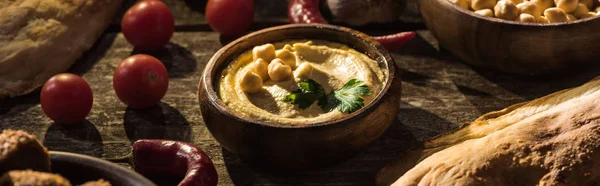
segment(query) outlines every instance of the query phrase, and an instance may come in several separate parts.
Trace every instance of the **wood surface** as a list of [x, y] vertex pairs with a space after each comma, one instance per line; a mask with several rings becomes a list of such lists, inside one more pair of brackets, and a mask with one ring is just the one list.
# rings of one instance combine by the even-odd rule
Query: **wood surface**
[[[432, 34], [425, 27], [418, 15], [416, 2], [409, 1], [406, 11], [399, 22], [391, 25], [369, 25], [358, 29], [370, 33], [378, 33], [417, 29], [418, 36], [402, 49], [392, 54], [399, 68], [402, 79], [402, 101], [397, 118], [383, 137], [350, 159], [331, 167], [291, 174], [280, 174], [257, 170], [242, 162], [237, 157], [222, 149], [206, 129], [201, 115], [197, 97], [197, 86], [201, 72], [212, 55], [224, 44], [221, 38], [206, 25], [201, 12], [197, 12], [182, 0], [165, 0], [170, 7], [180, 7], [181, 11], [173, 11], [176, 18], [177, 30], [166, 49], [151, 53], [163, 60], [169, 70], [170, 78], [169, 90], [159, 106], [144, 110], [129, 109], [118, 100], [112, 89], [112, 73], [120, 61], [136, 52], [119, 32], [118, 23], [108, 29], [91, 50], [87, 53], [71, 68], [70, 72], [81, 74], [90, 84], [94, 93], [94, 105], [86, 123], [78, 126], [63, 126], [54, 124], [43, 113], [39, 104], [39, 91], [20, 97], [0, 101], [0, 129], [22, 129], [38, 136], [49, 149], [80, 153], [103, 158], [113, 158], [125, 155], [130, 151], [132, 141], [142, 138], [159, 138], [189, 141], [204, 149], [214, 162], [218, 171], [220, 185], [351, 185], [363, 186], [375, 184], [375, 176], [380, 168], [398, 158], [409, 149], [420, 146], [422, 141], [456, 128], [463, 123], [468, 122], [487, 112], [501, 109], [512, 104], [536, 98], [565, 88], [577, 86], [600, 74], [600, 67], [590, 67], [577, 71], [564, 72], [540, 77], [511, 75], [473, 68], [464, 64], [461, 60], [444, 49], [440, 49]], [[257, 12], [253, 29], [286, 23], [286, 3], [268, 0], [255, 0]], [[203, 0], [195, 3], [202, 5]]]
[[600, 58], [600, 54], [597, 50], [600, 46], [600, 32], [594, 31], [600, 29], [600, 18], [595, 17], [576, 21], [571, 23], [542, 24], [517, 22], [480, 16], [468, 10], [461, 9], [447, 0], [422, 0], [419, 7], [425, 24], [439, 40], [441, 45], [454, 53], [462, 59], [471, 64], [482, 67], [508, 72], [526, 74], [549, 73], [561, 69], [579, 66], [586, 66], [599, 63], [596, 59]]

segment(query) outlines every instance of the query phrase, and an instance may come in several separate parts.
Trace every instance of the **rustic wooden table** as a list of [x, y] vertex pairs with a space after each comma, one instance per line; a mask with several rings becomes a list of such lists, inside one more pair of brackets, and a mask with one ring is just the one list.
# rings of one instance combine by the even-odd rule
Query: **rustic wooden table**
[[[176, 32], [166, 49], [151, 53], [161, 59], [167, 66], [170, 76], [170, 84], [167, 94], [158, 106], [144, 110], [129, 109], [118, 100], [112, 89], [112, 73], [120, 61], [136, 52], [119, 31], [118, 17], [101, 37], [90, 51], [84, 54], [69, 71], [82, 75], [92, 87], [94, 94], [94, 105], [86, 123], [78, 126], [63, 126], [55, 124], [44, 115], [39, 104], [39, 91], [20, 97], [0, 101], [0, 129], [22, 129], [38, 136], [50, 150], [69, 151], [104, 158], [113, 158], [127, 154], [133, 141], [142, 138], [158, 138], [179, 140], [192, 142], [205, 150], [216, 165], [219, 175], [219, 185], [374, 185], [377, 172], [381, 167], [399, 157], [408, 149], [418, 146], [422, 141], [451, 130], [466, 122], [473, 120], [483, 113], [500, 109], [515, 103], [533, 99], [562, 89], [579, 85], [600, 74], [599, 68], [589, 68], [584, 71], [563, 73], [542, 77], [522, 77], [473, 68], [466, 65], [450, 53], [438, 47], [437, 42], [422, 22], [417, 11], [416, 0], [410, 0], [404, 14], [397, 23], [386, 25], [368, 25], [356, 29], [370, 33], [382, 33], [416, 29], [419, 36], [393, 55], [400, 69], [403, 85], [401, 110], [397, 120], [382, 138], [354, 157], [336, 166], [291, 174], [276, 174], [257, 170], [240, 161], [236, 156], [222, 149], [205, 127], [200, 111], [196, 94], [200, 74], [210, 57], [228, 40], [211, 31], [203, 16], [205, 0], [165, 0], [176, 18]], [[287, 1], [255, 0], [256, 15], [252, 30], [287, 23], [286, 11]], [[124, 6], [130, 6], [133, 2], [126, 2]]]

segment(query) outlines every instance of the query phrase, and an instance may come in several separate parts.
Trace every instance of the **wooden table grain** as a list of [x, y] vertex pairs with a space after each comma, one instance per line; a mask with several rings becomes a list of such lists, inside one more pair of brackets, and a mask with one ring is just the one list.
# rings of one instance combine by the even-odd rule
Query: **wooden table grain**
[[[211, 31], [203, 16], [205, 0], [164, 0], [172, 10], [176, 21], [176, 32], [165, 49], [150, 53], [163, 61], [168, 69], [170, 78], [169, 91], [158, 106], [142, 110], [129, 109], [119, 101], [112, 89], [112, 74], [117, 65], [125, 58], [138, 52], [127, 42], [119, 31], [119, 15], [93, 47], [80, 58], [69, 71], [80, 75], [89, 82], [94, 93], [94, 102], [92, 111], [83, 125], [63, 126], [55, 124], [44, 115], [39, 104], [39, 91], [20, 97], [0, 101], [0, 129], [21, 129], [36, 135], [51, 150], [74, 152], [102, 158], [112, 158], [125, 155], [131, 150], [131, 142], [141, 138], [157, 138], [189, 141], [205, 150], [217, 167], [220, 185], [375, 185], [375, 176], [381, 167], [401, 156], [408, 149], [421, 145], [423, 141], [451, 130], [487, 112], [501, 109], [515, 103], [530, 100], [566, 88], [577, 86], [600, 74], [599, 68], [588, 68], [584, 70], [559, 73], [541, 77], [522, 77], [469, 67], [456, 57], [438, 46], [436, 40], [421, 22], [415, 0], [409, 0], [405, 13], [396, 23], [385, 25], [369, 25], [355, 28], [368, 33], [386, 33], [408, 30], [416, 30], [419, 36], [393, 55], [401, 74], [403, 85], [401, 110], [395, 122], [382, 138], [352, 158], [335, 166], [291, 174], [266, 172], [249, 166], [230, 153], [222, 149], [214, 139], [204, 125], [197, 99], [197, 86], [201, 72], [209, 59], [230, 38], [222, 38], [216, 33]], [[255, 0], [256, 10], [254, 30], [276, 25], [286, 24], [287, 1]], [[124, 6], [130, 6], [133, 2], [127, 1]]]

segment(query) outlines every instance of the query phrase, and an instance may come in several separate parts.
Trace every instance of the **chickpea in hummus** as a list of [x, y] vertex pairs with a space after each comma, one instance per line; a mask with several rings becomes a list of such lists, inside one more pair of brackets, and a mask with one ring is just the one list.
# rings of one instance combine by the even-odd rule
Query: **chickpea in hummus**
[[[321, 122], [340, 118], [348, 114], [348, 109], [331, 109], [331, 101], [327, 105], [323, 103], [338, 98], [343, 99], [347, 97], [354, 100], [357, 106], [361, 107], [369, 103], [380, 93], [388, 75], [385, 67], [381, 67], [377, 62], [366, 55], [342, 44], [318, 40], [292, 40], [257, 46], [235, 58], [227, 68], [223, 70], [219, 84], [219, 95], [223, 102], [236, 112], [258, 119], [281, 124], [289, 124], [294, 125]], [[316, 101], [302, 104], [296, 104], [289, 98], [293, 98]], [[348, 94], [341, 95], [341, 92], [348, 93], [356, 93], [356, 95]]]

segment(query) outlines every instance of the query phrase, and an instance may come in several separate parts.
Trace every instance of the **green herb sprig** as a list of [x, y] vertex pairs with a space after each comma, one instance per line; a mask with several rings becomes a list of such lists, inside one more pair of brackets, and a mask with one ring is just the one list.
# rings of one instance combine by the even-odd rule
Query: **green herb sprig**
[[325, 93], [323, 88], [320, 84], [310, 78], [299, 83], [299, 89], [295, 90], [290, 94], [285, 97], [283, 101], [288, 103], [297, 104], [301, 109], [305, 109], [309, 107], [312, 103], [321, 98], [325, 96]]
[[365, 85], [363, 81], [356, 79], [351, 79], [339, 89], [329, 94], [325, 94], [322, 86], [312, 79], [308, 79], [299, 83], [299, 88], [284, 98], [284, 102], [296, 104], [302, 109], [306, 109], [316, 101], [323, 111], [328, 112], [336, 109], [342, 112], [346, 112], [351, 113], [363, 107], [364, 105], [364, 101], [363, 97], [371, 95], [373, 92]]

